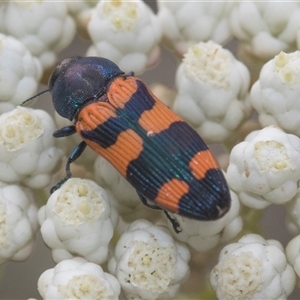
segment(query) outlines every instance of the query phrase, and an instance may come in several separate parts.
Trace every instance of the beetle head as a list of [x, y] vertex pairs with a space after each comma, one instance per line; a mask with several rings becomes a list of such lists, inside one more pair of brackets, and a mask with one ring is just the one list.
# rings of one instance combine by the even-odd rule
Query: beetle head
[[49, 79], [49, 90], [51, 93], [54, 107], [58, 114], [70, 120], [73, 120], [83, 105], [88, 102], [101, 96], [106, 90], [108, 84], [113, 78], [124, 74], [117, 65], [107, 59], [99, 57], [81, 57], [78, 56], [65, 59], [56, 66]]

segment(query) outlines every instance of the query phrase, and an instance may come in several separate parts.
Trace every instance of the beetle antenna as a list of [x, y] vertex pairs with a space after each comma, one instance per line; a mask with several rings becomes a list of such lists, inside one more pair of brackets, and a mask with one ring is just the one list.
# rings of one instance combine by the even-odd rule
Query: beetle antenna
[[27, 99], [20, 104], [20, 106], [25, 106], [23, 105], [35, 98], [47, 92], [49, 92], [49, 89], [45, 90]]

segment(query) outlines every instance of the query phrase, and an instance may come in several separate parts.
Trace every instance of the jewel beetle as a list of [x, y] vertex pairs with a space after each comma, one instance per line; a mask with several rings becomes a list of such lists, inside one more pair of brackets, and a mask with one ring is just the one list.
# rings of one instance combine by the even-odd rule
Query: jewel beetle
[[111, 163], [131, 184], [136, 190], [143, 203], [150, 208], [163, 210], [172, 223], [174, 230], [178, 233], [180, 228], [175, 218], [171, 216], [169, 212], [178, 214], [185, 217], [198, 220], [215, 220], [221, 217], [229, 210], [231, 201], [229, 190], [222, 172], [211, 151], [198, 134], [184, 121], [152, 94], [145, 84], [132, 73], [126, 74], [120, 70], [118, 66], [108, 59], [97, 57], [81, 57], [77, 56], [65, 59], [56, 66], [49, 79], [49, 90], [51, 94], [54, 107], [58, 114], [74, 122], [74, 125], [64, 127], [53, 133], [54, 137], [64, 137], [77, 133], [82, 137], [82, 142], [76, 146], [68, 158], [66, 165], [66, 177], [52, 188], [51, 192], [60, 187], [62, 183], [71, 177], [70, 164], [76, 160], [82, 153], [87, 145]]

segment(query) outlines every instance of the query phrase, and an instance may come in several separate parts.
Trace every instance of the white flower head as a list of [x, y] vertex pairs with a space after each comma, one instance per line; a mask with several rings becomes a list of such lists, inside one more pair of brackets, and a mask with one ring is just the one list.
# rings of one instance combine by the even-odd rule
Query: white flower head
[[35, 242], [35, 236], [38, 229], [37, 213], [38, 209], [34, 201], [33, 195], [28, 188], [23, 188], [17, 185], [11, 185], [0, 183], [0, 263], [3, 263], [8, 260], [22, 261], [27, 259], [31, 254], [33, 250]]
[[0, 32], [13, 36], [23, 43], [31, 53], [33, 55], [39, 59], [44, 69], [52, 67], [57, 59], [57, 52], [67, 46], [72, 40], [75, 34], [75, 24], [73, 20], [68, 14], [67, 6], [65, 2], [45, 1], [34, 0], [29, 2], [29, 1], [8, 2], [0, 6]]
[[224, 1], [219, 3], [199, 1], [172, 1], [158, 0], [158, 17], [162, 27], [163, 34], [179, 54], [183, 55], [192, 44], [200, 42], [200, 41], [205, 42], [210, 40], [222, 44], [231, 38], [231, 32], [228, 20], [228, 16], [233, 3]]
[[87, 56], [99, 56], [107, 58], [111, 60], [115, 63], [125, 72], [140, 72], [153, 65], [158, 61], [160, 52], [158, 44], [161, 35], [159, 23], [157, 18], [148, 6], [141, 0], [132, 1], [118, 0], [111, 0], [107, 1], [100, 1], [93, 11], [88, 27], [88, 31], [92, 40], [93, 44], [87, 52]]
[[50, 196], [46, 205], [41, 208], [39, 212], [39, 221], [41, 225], [41, 231], [44, 241], [52, 250], [52, 255], [55, 262], [57, 262], [77, 256], [83, 257], [92, 262], [100, 264], [104, 262], [107, 258], [108, 252], [108, 245], [113, 235], [113, 231], [117, 224], [117, 216], [110, 204], [107, 195], [103, 189], [91, 180], [87, 180], [75, 178], [71, 178]]
[[240, 207], [239, 199], [235, 193], [231, 191], [231, 206], [228, 212], [221, 218], [217, 220], [213, 221], [202, 221], [194, 220], [182, 217], [178, 215], [174, 216], [178, 222], [182, 230], [179, 234], [175, 233], [170, 222], [168, 222], [168, 226], [173, 234], [174, 238], [189, 245], [193, 249], [198, 252], [203, 252], [208, 251], [214, 248], [218, 245], [233, 239], [239, 234], [242, 229], [243, 223], [241, 216], [239, 215]]
[[38, 290], [43, 299], [96, 299], [115, 300], [119, 299], [120, 289], [120, 285], [115, 277], [103, 271], [101, 267], [95, 263], [89, 262], [82, 258], [78, 257], [72, 259], [64, 260], [56, 265], [54, 268], [46, 270], [39, 278], [38, 283]]
[[56, 128], [53, 120], [49, 114], [43, 110], [33, 109], [22, 107], [16, 107], [12, 112], [3, 113], [0, 117], [0, 180], [4, 182], [11, 183], [21, 182], [25, 185], [32, 188], [44, 188], [49, 185], [52, 178], [52, 174], [57, 167], [64, 153], [61, 149], [56, 146], [56, 141], [52, 135]]
[[22, 43], [13, 37], [4, 35], [0, 33], [0, 114], [12, 110], [15, 106], [19, 104], [36, 93], [39, 81], [42, 74], [42, 68], [38, 59], [34, 58]]
[[190, 253], [186, 247], [174, 241], [169, 232], [163, 226], [156, 226], [145, 220], [139, 220], [134, 222], [124, 231], [117, 244], [114, 255], [109, 262], [108, 268], [111, 274], [115, 274], [121, 285], [122, 291], [127, 299], [141, 299], [145, 300], [150, 299], [172, 299], [189, 274], [188, 262], [190, 257]]
[[230, 154], [230, 160], [227, 172], [227, 178], [230, 188], [236, 192], [244, 205], [258, 209], [264, 208], [271, 204], [282, 204], [287, 202], [295, 196], [298, 190], [298, 183], [300, 179], [300, 169], [299, 165], [300, 157], [300, 139], [296, 136], [291, 134], [287, 134], [279, 128], [275, 126], [271, 126], [260, 130], [252, 132], [246, 137], [245, 141], [238, 144], [233, 148]]
[[220, 254], [218, 263], [211, 272], [210, 279], [211, 284], [217, 295], [218, 299], [226, 300], [233, 299], [286, 299], [288, 295], [292, 292], [295, 286], [295, 274], [292, 267], [287, 261], [282, 245], [278, 242], [273, 240], [266, 240], [260, 236], [255, 234], [250, 234], [243, 237], [236, 243], [230, 244], [224, 247]]
[[230, 16], [230, 26], [233, 34], [242, 44], [246, 51], [252, 55], [265, 60], [271, 59], [273, 57], [281, 51], [290, 52], [296, 50], [296, 43], [297, 31], [300, 25], [300, 6], [299, 2], [261, 1], [238, 1], [232, 9]]
[[234, 132], [244, 120], [249, 112], [248, 97], [248, 90], [250, 83], [250, 75], [248, 70], [242, 63], [235, 59], [231, 52], [212, 42], [202, 43], [190, 47], [185, 55], [183, 61], [178, 68], [176, 76], [176, 82], [178, 93], [175, 99], [173, 109], [183, 118], [208, 142], [222, 142]]
[[257, 111], [259, 115], [259, 122], [264, 127], [276, 124], [286, 131], [300, 136], [300, 105], [299, 101], [300, 85], [300, 50], [293, 53], [286, 53], [282, 52], [264, 65], [260, 73], [259, 80], [251, 87], [250, 100], [253, 106]]

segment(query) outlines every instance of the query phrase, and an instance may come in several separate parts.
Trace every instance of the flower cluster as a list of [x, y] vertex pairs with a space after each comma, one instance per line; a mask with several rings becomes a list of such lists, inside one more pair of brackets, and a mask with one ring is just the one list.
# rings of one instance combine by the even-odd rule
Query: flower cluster
[[189, 274], [189, 269], [188, 262], [190, 258], [190, 253], [186, 246], [174, 241], [169, 232], [162, 226], [156, 226], [145, 220], [139, 220], [134, 222], [124, 231], [117, 244], [113, 256], [109, 262], [108, 268], [111, 273], [114, 274], [121, 284], [122, 290], [127, 299], [170, 299], [174, 297], [178, 291], [181, 285], [187, 278]]
[[260, 236], [255, 234], [250, 234], [243, 237], [236, 243], [230, 244], [223, 248], [220, 254], [219, 261], [212, 271], [210, 278], [211, 283], [216, 292], [218, 299], [284, 299], [290, 294], [294, 287], [296, 278], [295, 273], [292, 267], [288, 262], [282, 246], [278, 241], [270, 240], [266, 240]]
[[23, 43], [33, 56], [39, 59], [40, 62], [44, 69], [51, 68], [57, 59], [57, 52], [67, 46], [72, 40], [75, 34], [75, 23], [68, 13], [68, 9], [66, 3], [62, 2], [51, 2], [34, 0], [29, 2], [22, 1], [20, 2], [7, 2], [0, 6], [0, 32], [14, 37]]
[[89, 262], [82, 258], [76, 256], [76, 258], [64, 260], [56, 265], [55, 268], [46, 270], [40, 277], [38, 283], [38, 289], [43, 299], [106, 299], [117, 300], [120, 293], [120, 285], [114, 276], [104, 272], [100, 266], [94, 263]]
[[35, 240], [35, 235], [38, 229], [37, 214], [38, 209], [32, 192], [27, 188], [12, 184], [8, 184], [0, 183], [0, 242], [1, 246], [0, 255], [0, 263], [4, 263], [8, 260], [22, 261], [27, 259], [32, 252]]
[[117, 217], [114, 209], [110, 207], [110, 202], [104, 190], [92, 181], [81, 179], [71, 178], [59, 189], [54, 192], [48, 200], [46, 205], [40, 208], [39, 213], [39, 221], [41, 225], [41, 233], [45, 242], [52, 250], [53, 261], [57, 262], [77, 256], [88, 259], [88, 261], [100, 264], [107, 260], [108, 252], [108, 245], [113, 235], [113, 231], [117, 224]]
[[[228, 2], [158, 1], [153, 11], [143, 0], [129, 1], [124, 0], [60, 2], [33, 0], [34, 1], [3, 2], [0, 7], [0, 263], [11, 267], [10, 261], [23, 261], [33, 255], [33, 264], [42, 266], [39, 279], [23, 294], [18, 294], [18, 288], [7, 288], [7, 298], [37, 297], [36, 286], [43, 299], [199, 299], [216, 297], [220, 299], [287, 299], [300, 281], [300, 135], [300, 28], [300, 4], [296, 2], [285, 3], [248, 1]], [[116, 101], [110, 112], [100, 111], [98, 115], [109, 131], [110, 115], [119, 114], [118, 105], [129, 107], [134, 98], [137, 107], [132, 107], [133, 114], [122, 116], [130, 128], [114, 142], [111, 133], [88, 142], [95, 150], [103, 140], [104, 148], [115, 147], [121, 173], [108, 161], [87, 147], [82, 154], [85, 127], [82, 135], [73, 134], [81, 116], [70, 122], [52, 111], [18, 106], [38, 92], [39, 85], [48, 81], [50, 73], [61, 58], [67, 55], [98, 56], [111, 60], [124, 72], [127, 79], [136, 71], [150, 87], [149, 91], [138, 86], [130, 91], [130, 100], [120, 99], [118, 90], [110, 100], [105, 90], [117, 78], [104, 74], [111, 81], [87, 100], [105, 105]], [[193, 204], [182, 201], [194, 182], [212, 178], [218, 164], [201, 152], [195, 153], [187, 146], [185, 158], [176, 152], [176, 141], [187, 137], [181, 135], [174, 140], [169, 139], [170, 151], [158, 157], [160, 143], [145, 144], [159, 133], [173, 131], [173, 124], [182, 120], [194, 134], [199, 134], [215, 155], [224, 172], [232, 203], [222, 218], [205, 221], [193, 220], [180, 214], [166, 213], [158, 206], [172, 207], [186, 204], [178, 210], [193, 212]], [[259, 228], [252, 229], [263, 220], [260, 213], [272, 205], [287, 209], [284, 230], [295, 236], [289, 242], [278, 235], [272, 240]], [[152, 186], [157, 179], [146, 175], [160, 163], [166, 166], [168, 172], [157, 175], [164, 180], [160, 191], [167, 200], [157, 203], [140, 195], [122, 175], [145, 182], [144, 191]], [[55, 265], [49, 268], [38, 262], [40, 255], [33, 252], [39, 228], [44, 243], [50, 250]], [[148, 121], [148, 112], [159, 112], [165, 104], [176, 113], [176, 122], [169, 121], [167, 114]], [[128, 175], [128, 163], [136, 164], [146, 146], [155, 164], [142, 163]], [[149, 99], [157, 97], [164, 103], [140, 109], [137, 95]], [[188, 164], [187, 187], [182, 184], [173, 185]], [[87, 126], [94, 132], [100, 132], [100, 123], [88, 112], [91, 121]], [[209, 196], [222, 188], [218, 182], [209, 186]], [[204, 195], [199, 191], [199, 207], [205, 207]], [[79, 86], [75, 94], [81, 99], [84, 87]], [[143, 122], [154, 125], [145, 134]], [[80, 35], [69, 48], [77, 30]], [[148, 75], [154, 73], [155, 78], [150, 83]], [[123, 136], [130, 136], [135, 143], [131, 143]], [[169, 157], [175, 158], [176, 164], [169, 163]], [[52, 93], [53, 79], [55, 72], [49, 88]], [[203, 161], [195, 158], [203, 154]], [[175, 179], [169, 179], [169, 172]], [[171, 57], [168, 65], [164, 63]]]
[[224, 43], [232, 37], [228, 16], [231, 10], [232, 3], [225, 1], [219, 3], [215, 6], [208, 2], [183, 2], [158, 0], [159, 11], [158, 15], [164, 36], [168, 43], [171, 43], [173, 48], [178, 54], [183, 55], [188, 49], [192, 45], [200, 41], [205, 42], [211, 40], [221, 44]]
[[21, 183], [29, 187], [38, 189], [47, 187], [50, 183], [52, 178], [52, 174], [58, 166], [64, 153], [56, 141], [52, 136], [53, 131], [55, 131], [56, 127], [52, 118], [48, 113], [43, 110], [35, 110], [30, 108], [18, 107], [11, 111], [0, 115], [0, 167], [1, 169], [0, 180], [9, 183]]
[[257, 209], [261, 209], [266, 207], [272, 203], [277, 204], [285, 203], [292, 199], [296, 194], [298, 190], [298, 183], [300, 179], [300, 168], [297, 168], [297, 163], [300, 159], [300, 140], [297, 136], [286, 133], [276, 126], [271, 126], [260, 130], [251, 132], [244, 141], [236, 145], [232, 150], [230, 154], [229, 165], [227, 172], [227, 177], [230, 187], [239, 194], [239, 197], [243, 204]]
[[31, 97], [35, 93], [36, 93], [39, 81], [42, 75], [42, 68], [40, 63], [20, 41], [13, 37], [0, 33], [0, 46], [1, 50], [0, 63], [1, 67], [0, 72], [0, 113], [7, 112], [13, 109], [17, 105], [23, 102], [27, 98]]
[[258, 3], [254, 1], [239, 1], [232, 9], [229, 17], [232, 33], [241, 43], [242, 47], [247, 54], [267, 61], [282, 51], [289, 52], [296, 50], [297, 31], [300, 24], [299, 13], [300, 15], [300, 6], [299, 2], [288, 2], [290, 3], [267, 1]]
[[125, 72], [141, 72], [147, 67], [154, 65], [159, 59], [159, 49], [158, 44], [161, 35], [160, 28], [157, 18], [147, 5], [141, 0], [132, 2], [118, 1], [100, 1], [92, 12], [87, 28], [90, 37], [93, 43], [87, 52], [87, 56], [100, 56], [105, 57], [115, 62]]
[[251, 89], [250, 98], [251, 103], [257, 112], [260, 124], [264, 127], [271, 125], [277, 125], [287, 132], [300, 136], [300, 105], [298, 99], [299, 99], [300, 85], [300, 76], [299, 72], [300, 64], [300, 51], [295, 51], [297, 52], [287, 53], [281, 52], [263, 66], [258, 80], [253, 85]]
[[176, 78], [176, 83], [178, 91], [177, 95], [174, 100], [173, 109], [195, 128], [200, 135], [208, 142], [223, 142], [236, 131], [249, 113], [249, 105], [247, 99], [250, 80], [250, 75], [248, 69], [240, 62], [234, 58], [233, 54], [216, 43], [210, 42], [205, 43], [201, 42], [190, 47], [186, 53], [182, 62], [177, 69]]

